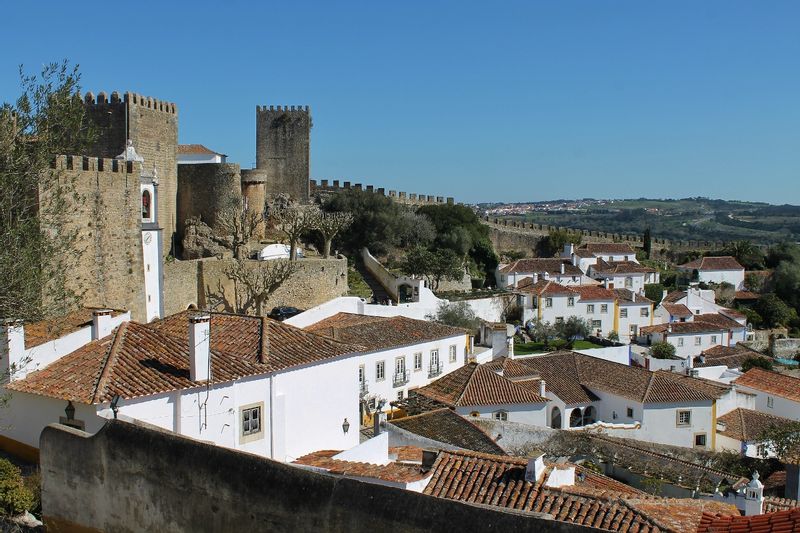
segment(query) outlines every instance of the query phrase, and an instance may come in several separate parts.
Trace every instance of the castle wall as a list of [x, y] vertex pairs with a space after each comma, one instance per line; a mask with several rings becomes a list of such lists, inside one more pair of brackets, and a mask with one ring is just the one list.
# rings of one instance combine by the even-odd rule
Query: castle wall
[[371, 185], [364, 186], [359, 183], [351, 183], [350, 181], [330, 180], [324, 179], [322, 180], [310, 180], [310, 188], [312, 196], [324, 199], [330, 196], [346, 190], [361, 190], [383, 196], [387, 196], [394, 201], [403, 204], [416, 206], [421, 205], [441, 204], [445, 203], [450, 204], [454, 204], [454, 198], [422, 194], [423, 193], [409, 193], [402, 191], [389, 190], [387, 195], [385, 188], [376, 188]]
[[267, 195], [283, 192], [304, 203], [309, 200], [310, 149], [310, 132], [312, 124], [309, 107], [293, 106], [289, 107], [257, 106], [256, 111], [256, 168], [265, 174], [265, 191]]
[[165, 263], [163, 267], [164, 275], [164, 307], [165, 317], [185, 310], [193, 305], [197, 309], [199, 300], [198, 293], [198, 260], [186, 261], [175, 260]]
[[178, 170], [177, 227], [178, 239], [183, 239], [186, 220], [191, 217], [198, 217], [211, 228], [215, 227], [217, 216], [230, 196], [239, 196], [241, 192], [241, 177], [239, 164], [231, 163], [210, 163], [206, 164], [179, 165]]
[[[55, 161], [55, 168], [67, 179], [74, 180], [75, 191], [82, 200], [67, 209], [66, 232], [77, 230], [76, 250], [80, 253], [76, 268], [67, 277], [68, 286], [83, 296], [83, 305], [131, 310], [133, 320], [145, 320], [143, 256], [141, 237], [141, 208], [140, 185], [141, 165], [108, 159], [74, 156], [59, 156]], [[47, 203], [47, 196], [42, 194], [39, 201]]]
[[122, 99], [116, 91], [109, 96], [104, 92], [100, 92], [95, 99], [93, 93], [87, 93], [84, 98], [86, 113], [96, 126], [98, 135], [96, 142], [88, 152], [93, 156], [112, 159], [124, 151], [127, 139], [131, 140], [138, 154], [144, 158], [144, 165], [147, 170], [157, 169], [160, 187], [159, 192], [159, 222], [163, 230], [163, 251], [164, 257], [170, 253], [177, 228], [176, 220], [178, 119], [177, 108], [175, 104], [127, 92]]

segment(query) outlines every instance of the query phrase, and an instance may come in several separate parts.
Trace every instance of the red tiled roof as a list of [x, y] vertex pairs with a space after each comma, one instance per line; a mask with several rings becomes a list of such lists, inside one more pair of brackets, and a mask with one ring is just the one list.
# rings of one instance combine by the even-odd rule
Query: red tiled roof
[[732, 318], [720, 313], [707, 313], [694, 316], [694, 322], [698, 321], [716, 325], [725, 329], [741, 329], [746, 327]]
[[686, 317], [693, 316], [693, 313], [684, 304], [662, 303], [661, 305], [671, 316], [682, 317]]
[[734, 385], [747, 387], [765, 392], [795, 401], [800, 403], [800, 378], [793, 377], [788, 375], [766, 370], [756, 367], [754, 367], [732, 382]]
[[[69, 354], [40, 370], [31, 373], [25, 378], [7, 385], [7, 389], [88, 404], [108, 403], [115, 395], [128, 399], [172, 391], [193, 388], [203, 385], [190, 379], [188, 338], [183, 342], [147, 326], [134, 322], [124, 322], [112, 335], [90, 343]], [[220, 383], [267, 372], [266, 367], [223, 352], [211, 350], [211, 383]]]
[[433, 440], [468, 450], [487, 453], [504, 453], [503, 449], [487, 434], [477, 426], [448, 408], [442, 408], [416, 415], [392, 420], [388, 423], [401, 429]]
[[657, 271], [653, 268], [642, 265], [633, 261], [611, 261], [607, 262], [603, 261], [604, 265], [594, 267], [595, 273], [599, 275], [628, 274], [638, 274], [653, 273]]
[[746, 327], [734, 320], [718, 313], [710, 313], [708, 314], [694, 315], [694, 320], [685, 322], [676, 322], [659, 324], [640, 328], [641, 334], [659, 333], [670, 332], [678, 334], [697, 333], [724, 331], [742, 329]]
[[[578, 267], [573, 265], [570, 260], [551, 258], [529, 258], [516, 260], [512, 263], [505, 266], [499, 270], [503, 273], [537, 273], [542, 274], [546, 272], [552, 275], [559, 275], [580, 276], [584, 273]], [[564, 265], [564, 273], [560, 270]]]
[[215, 155], [225, 155], [218, 152], [213, 151], [201, 144], [182, 144], [178, 145], [177, 154], [192, 154]]
[[[265, 364], [268, 371], [276, 371], [295, 366], [321, 361], [345, 354], [363, 351], [364, 347], [358, 344], [339, 341], [278, 321], [267, 318], [225, 313], [211, 313], [210, 332], [212, 349], [232, 354], [245, 360]], [[183, 311], [147, 325], [161, 332], [183, 340], [187, 338], [189, 316], [198, 312]]]
[[[24, 324], [25, 345], [25, 349], [29, 349], [64, 336], [91, 325], [93, 321], [93, 312], [104, 308], [93, 308], [87, 307], [71, 312], [65, 316], [31, 323]], [[125, 311], [120, 310], [111, 310], [114, 318]]]
[[616, 288], [612, 289], [616, 296], [620, 304], [649, 304], [653, 303], [653, 301], [639, 294], [628, 289], [622, 288]]
[[663, 298], [663, 302], [671, 303], [675, 303], [687, 296], [687, 291], [674, 291], [669, 293]]
[[702, 352], [702, 363], [700, 357], [696, 357], [694, 365], [696, 367], [726, 366], [735, 369], [741, 368], [742, 364], [748, 359], [753, 358], [758, 358], [768, 360], [773, 359], [738, 343], [735, 347], [730, 347], [721, 345], [717, 345]]
[[618, 255], [630, 255], [635, 257], [636, 252], [629, 244], [621, 243], [588, 243], [583, 245], [576, 250], [585, 250], [593, 254]]
[[397, 347], [466, 335], [466, 330], [429, 321], [417, 320], [401, 316], [389, 317], [366, 317], [362, 315], [347, 313], [339, 313], [305, 328], [306, 331], [351, 344], [364, 346], [366, 350], [378, 350]]
[[795, 508], [772, 513], [750, 516], [721, 516], [715, 513], [704, 512], [697, 531], [699, 533], [740, 533], [757, 532], [761, 533], [780, 532], [800, 532], [800, 508]]
[[614, 301], [616, 298], [614, 291], [600, 286], [584, 285], [579, 285], [571, 287], [574, 291], [580, 295], [580, 301], [584, 302], [589, 301]]
[[[764, 513], [771, 513], [800, 507], [800, 503], [796, 500], [771, 496], [765, 496], [763, 510]], [[785, 486], [785, 476], [786, 472], [784, 470], [784, 488]]]
[[[330, 473], [346, 477], [372, 478], [399, 483], [408, 483], [424, 479], [430, 475], [428, 472], [423, 472], [420, 464], [410, 464], [392, 461], [385, 465], [336, 459], [333, 457], [342, 452], [338, 450], [322, 450], [308, 454], [297, 459], [293, 463], [322, 469]], [[399, 452], [395, 449], [389, 448], [390, 454]], [[421, 449], [418, 449], [420, 458], [421, 460]], [[407, 455], [407, 451], [403, 452]]]
[[443, 452], [439, 454], [432, 471], [433, 476], [423, 492], [428, 495], [471, 503], [495, 506], [515, 510], [546, 513], [552, 515], [555, 520], [612, 531], [660, 532], [665, 531], [676, 532], [691, 531], [699, 524], [702, 511], [710, 511], [724, 515], [738, 512], [732, 505], [710, 501], [675, 499], [660, 499], [647, 496], [633, 488], [577, 466], [576, 474], [583, 474], [583, 481], [577, 475], [575, 485], [557, 488], [544, 487], [544, 480], [554, 466], [548, 465], [543, 476], [535, 482], [525, 481], [527, 459], [463, 452]]
[[760, 298], [760, 294], [754, 292], [748, 291], [736, 291], [734, 298], [736, 300], [756, 300]]
[[793, 424], [792, 420], [748, 409], [738, 408], [718, 418], [718, 423], [724, 424], [725, 430], [717, 430], [718, 433], [742, 442], [757, 440], [762, 437], [763, 433], [772, 427], [788, 424]]
[[532, 282], [532, 278], [526, 278], [519, 283], [516, 289], [521, 292], [529, 293], [541, 296], [573, 295], [577, 293], [570, 288], [553, 281], [540, 280], [535, 283]]
[[475, 363], [470, 363], [462, 367], [413, 392], [452, 407], [468, 406], [545, 403], [546, 399], [531, 391], [512, 382], [483, 365]]
[[679, 266], [680, 269], [704, 271], [727, 270], [740, 270], [744, 271], [744, 267], [737, 262], [736, 259], [730, 256], [720, 256], [718, 257], [702, 257], [695, 260]]

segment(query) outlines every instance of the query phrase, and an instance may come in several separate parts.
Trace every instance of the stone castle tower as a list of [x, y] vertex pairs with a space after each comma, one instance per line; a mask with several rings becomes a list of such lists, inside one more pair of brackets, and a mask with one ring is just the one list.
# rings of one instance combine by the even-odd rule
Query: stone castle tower
[[263, 205], [265, 199], [276, 194], [285, 193], [304, 204], [310, 200], [310, 132], [312, 125], [311, 113], [308, 106], [256, 106], [256, 169], [242, 171], [242, 191], [250, 205]]
[[115, 91], [109, 96], [104, 92], [99, 92], [96, 98], [91, 92], [85, 95], [84, 101], [87, 114], [97, 127], [98, 135], [95, 145], [87, 153], [100, 158], [113, 158], [125, 151], [129, 139], [149, 168], [156, 170], [159, 180], [159, 222], [163, 230], [162, 252], [165, 256], [173, 251], [174, 238], [177, 227], [176, 220], [176, 204], [178, 183], [177, 170], [178, 113], [176, 104], [128, 92], [122, 97]]

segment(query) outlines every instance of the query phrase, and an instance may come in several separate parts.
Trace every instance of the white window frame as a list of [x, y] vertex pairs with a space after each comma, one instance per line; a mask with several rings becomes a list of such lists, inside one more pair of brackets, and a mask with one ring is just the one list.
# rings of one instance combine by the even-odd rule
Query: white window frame
[[406, 369], [405, 360], [405, 356], [397, 356], [395, 359], [395, 373], [399, 375], [400, 374], [404, 374]]
[[422, 370], [423, 362], [423, 356], [422, 352], [415, 352], [413, 358], [414, 356], [414, 371], [420, 371]]
[[694, 344], [695, 346], [699, 346], [702, 345], [702, 337], [700, 336], [696, 336], [694, 339]]
[[595, 310], [595, 308], [594, 304], [587, 304], [587, 306], [586, 310], [587, 314], [594, 314]]
[[550, 297], [546, 297], [545, 300], [545, 306], [546, 308], [550, 308], [553, 307], [553, 299]]
[[[263, 401], [256, 403], [239, 406], [239, 443], [243, 444], [254, 441], [259, 440], [264, 438], [264, 414], [265, 410]], [[257, 428], [253, 430], [253, 420], [256, 420]], [[254, 418], [252, 413], [256, 413], [257, 416]]]
[[684, 339], [683, 337], [679, 337], [677, 340], [677, 346], [679, 347], [683, 347], [684, 345]]
[[641, 308], [640, 311], [640, 317], [649, 317], [649, 309], [647, 308]]
[[402, 389], [397, 392], [397, 399], [398, 401], [402, 401], [404, 398], [404, 390]]
[[508, 419], [508, 413], [506, 410], [500, 409], [502, 410], [495, 411], [492, 413], [492, 417], [494, 420], [501, 421], [507, 421]]
[[711, 338], [711, 344], [717, 344], [717, 335], [712, 335]]
[[381, 360], [383, 361], [378, 361], [377, 360], [375, 369], [376, 367], [375, 373], [376, 377], [376, 381], [381, 381], [385, 379], [385, 361]]
[[766, 403], [768, 408], [774, 408], [774, 398], [770, 396], [767, 396], [767, 398]]
[[568, 297], [567, 302], [567, 306], [570, 307], [574, 307], [575, 305], [575, 298], [573, 297]]
[[628, 318], [628, 309], [624, 308], [620, 308], [620, 318]]
[[359, 383], [364, 383], [366, 378], [365, 373], [365, 365], [361, 364], [358, 369]]
[[457, 346], [455, 345], [450, 345], [449, 348], [449, 362], [453, 363], [457, 361]]
[[[694, 433], [693, 447], [698, 448], [707, 448], [708, 444], [708, 437], [706, 433]], [[703, 440], [703, 444], [698, 444], [697, 441], [698, 437], [702, 437]]]
[[600, 309], [600, 313], [603, 314], [607, 314], [608, 312], [608, 304], [601, 304]]
[[678, 410], [676, 413], [676, 427], [691, 427], [691, 410]]

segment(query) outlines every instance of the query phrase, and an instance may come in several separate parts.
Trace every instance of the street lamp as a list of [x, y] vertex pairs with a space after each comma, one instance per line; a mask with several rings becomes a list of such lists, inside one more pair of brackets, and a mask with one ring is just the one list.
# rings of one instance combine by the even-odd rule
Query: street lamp
[[346, 417], [343, 422], [342, 427], [344, 434], [347, 434], [349, 430], [350, 426], [350, 424], [347, 419]]
[[68, 400], [68, 404], [64, 410], [66, 415], [67, 420], [70, 421], [74, 420], [74, 418], [76, 410], [72, 402]]

